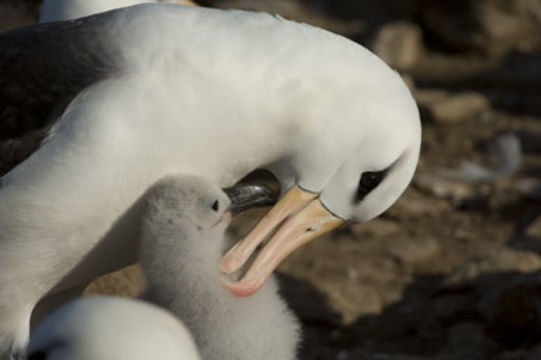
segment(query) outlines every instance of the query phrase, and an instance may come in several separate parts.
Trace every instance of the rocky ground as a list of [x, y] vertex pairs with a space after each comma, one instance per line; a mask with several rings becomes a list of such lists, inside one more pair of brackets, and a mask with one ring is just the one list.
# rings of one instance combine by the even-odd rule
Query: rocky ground
[[[541, 1], [536, 0], [348, 1], [223, 0], [207, 1], [207, 5], [271, 11], [343, 34], [369, 47], [403, 74], [419, 103], [423, 125], [422, 157], [411, 187], [387, 213], [370, 223], [350, 226], [314, 242], [290, 257], [282, 266], [284, 293], [302, 320], [305, 328], [301, 359], [434, 360], [472, 359], [523, 360], [541, 359], [541, 39]], [[95, 282], [86, 292], [136, 294], [143, 284], [136, 266]], [[39, 1], [0, 2], [0, 29], [34, 22]], [[25, 155], [24, 144], [39, 138], [39, 132], [26, 131], [0, 143], [0, 167], [4, 173]], [[234, 231], [238, 234], [245, 232], [260, 213], [251, 213], [237, 223]]]

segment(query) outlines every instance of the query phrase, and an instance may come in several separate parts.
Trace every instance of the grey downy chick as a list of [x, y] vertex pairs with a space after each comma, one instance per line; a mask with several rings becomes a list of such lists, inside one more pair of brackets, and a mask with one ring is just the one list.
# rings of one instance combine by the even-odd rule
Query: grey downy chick
[[228, 210], [231, 202], [225, 193], [217, 187], [200, 178], [191, 176], [170, 176], [158, 182], [147, 193], [147, 202], [142, 221], [142, 235], [140, 247], [140, 264], [149, 284], [143, 298], [169, 310], [184, 322], [194, 337], [203, 360], [295, 360], [299, 336], [299, 323], [278, 293], [276, 280], [271, 278], [260, 291], [250, 297], [236, 297], [224, 289], [220, 279], [219, 263], [226, 241], [225, 231], [230, 223], [231, 217]]

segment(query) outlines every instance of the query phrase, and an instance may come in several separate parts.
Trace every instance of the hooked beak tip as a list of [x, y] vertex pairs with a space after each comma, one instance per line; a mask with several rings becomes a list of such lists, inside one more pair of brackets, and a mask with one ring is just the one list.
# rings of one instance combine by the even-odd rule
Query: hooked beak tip
[[223, 276], [222, 276], [221, 280], [223, 285], [228, 292], [235, 296], [240, 297], [247, 297], [252, 295], [260, 289], [263, 283], [256, 280], [252, 280], [252, 281], [244, 279], [239, 282], [233, 282]]
[[264, 244], [260, 251], [249, 266], [244, 277], [237, 282], [227, 279], [224, 283], [225, 287], [233, 294], [237, 296], [249, 296], [258, 290], [273, 271], [287, 256], [298, 248], [315, 238], [341, 225], [343, 221], [328, 211], [319, 200], [317, 194], [307, 192], [295, 186], [281, 199], [244, 239], [233, 246], [223, 257], [220, 266], [224, 276], [231, 274], [238, 270], [251, 258], [258, 246]]

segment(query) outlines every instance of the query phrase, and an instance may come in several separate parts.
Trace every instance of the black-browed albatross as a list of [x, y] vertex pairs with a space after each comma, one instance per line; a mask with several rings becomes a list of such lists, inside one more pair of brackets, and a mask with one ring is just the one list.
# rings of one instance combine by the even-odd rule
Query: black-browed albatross
[[[256, 168], [266, 168], [276, 174], [286, 194], [243, 242], [233, 248], [223, 259], [222, 270], [227, 274], [241, 267], [260, 242], [272, 235], [241, 281], [224, 283], [236, 295], [248, 295], [256, 291], [282, 258], [307, 241], [347, 221], [367, 221], [384, 211], [398, 198], [412, 178], [418, 159], [420, 143], [420, 125], [417, 106], [400, 76], [369, 51], [355, 43], [326, 31], [266, 14], [158, 4], [131, 7], [73, 21], [45, 24], [0, 34], [2, 58], [0, 82], [16, 85], [21, 73], [13, 72], [21, 62], [38, 61], [24, 76], [30, 76], [39, 86], [29, 86], [24, 98], [47, 99], [48, 93], [75, 95], [36, 153], [0, 179], [0, 355], [25, 346], [31, 310], [43, 296], [76, 289], [99, 275], [135, 262], [137, 248], [133, 241], [137, 234], [132, 206], [151, 183], [168, 173], [185, 172], [201, 175], [223, 186], [231, 185]], [[14, 90], [9, 96], [22, 95]]]

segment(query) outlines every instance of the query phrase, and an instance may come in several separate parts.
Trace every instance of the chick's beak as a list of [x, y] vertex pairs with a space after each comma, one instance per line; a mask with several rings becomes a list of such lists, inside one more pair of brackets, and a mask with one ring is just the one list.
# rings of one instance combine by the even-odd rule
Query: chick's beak
[[223, 213], [219, 218], [219, 219], [214, 222], [211, 226], [211, 228], [213, 228], [218, 225], [225, 221], [227, 224], [228, 226], [230, 223], [232, 218], [232, 214], [230, 210], [229, 209]]
[[[293, 186], [286, 194], [252, 230], [244, 239], [233, 246], [221, 260], [221, 270], [224, 274], [222, 281], [225, 287], [233, 294], [237, 296], [248, 296], [256, 292], [279, 264], [291, 253], [311, 240], [341, 225], [344, 221], [330, 213], [321, 203], [316, 193], [311, 193], [301, 189], [297, 186]], [[228, 280], [225, 275], [234, 273], [242, 267], [259, 245], [270, 236], [270, 238], [250, 266], [243, 278], [235, 282]]]

